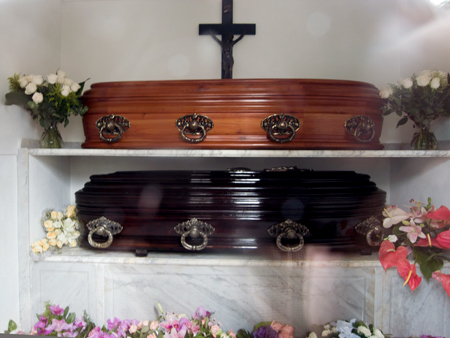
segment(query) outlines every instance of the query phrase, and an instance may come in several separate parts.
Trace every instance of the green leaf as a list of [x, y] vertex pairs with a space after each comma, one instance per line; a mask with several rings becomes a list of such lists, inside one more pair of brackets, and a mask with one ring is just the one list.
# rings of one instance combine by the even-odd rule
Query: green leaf
[[74, 313], [70, 313], [67, 318], [66, 320], [67, 324], [68, 322], [69, 324], [74, 322], [76, 318], [76, 314]]
[[28, 102], [31, 100], [29, 95], [24, 94], [26, 93], [20, 92], [10, 92], [6, 94], [5, 95], [5, 105], [12, 105], [27, 106]]
[[237, 338], [253, 338], [253, 337], [252, 333], [243, 329], [239, 329], [236, 335]]
[[398, 128], [398, 127], [407, 123], [408, 122], [408, 118], [409, 117], [405, 116], [399, 120], [396, 127]]
[[69, 311], [69, 307], [67, 306], [64, 311], [63, 318], [66, 318]]
[[413, 253], [416, 261], [419, 265], [422, 273], [424, 277], [428, 280], [431, 278], [433, 272], [440, 270], [444, 264], [442, 259], [439, 257], [440, 253], [439, 249], [435, 249], [428, 247], [413, 247]]
[[10, 320], [8, 324], [8, 333], [9, 333], [17, 329], [18, 328], [16, 323], [12, 320]]
[[255, 325], [254, 330], [255, 331], [259, 328], [264, 326], [264, 327], [266, 326], [270, 326], [271, 324], [271, 322], [269, 321], [265, 322], [261, 322]]

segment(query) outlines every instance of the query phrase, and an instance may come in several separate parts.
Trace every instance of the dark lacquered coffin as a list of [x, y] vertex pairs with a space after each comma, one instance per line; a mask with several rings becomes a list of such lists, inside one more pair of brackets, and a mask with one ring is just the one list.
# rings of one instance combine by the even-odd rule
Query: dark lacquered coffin
[[253, 171], [246, 169], [233, 169], [225, 171], [133, 171], [91, 176], [90, 181], [75, 194], [78, 214], [84, 226], [84, 245], [93, 248], [134, 251], [142, 255], [149, 251], [189, 251], [216, 252], [240, 250], [261, 251], [275, 249], [281, 251], [294, 252], [311, 243], [350, 248], [366, 245], [364, 234], [356, 229], [370, 219], [379, 219], [385, 204], [386, 193], [378, 188], [368, 175], [347, 171], [316, 171], [293, 168], [276, 168], [262, 171]]
[[82, 120], [86, 139], [81, 147], [88, 148], [144, 148], [251, 149], [383, 149], [379, 141], [383, 122], [379, 92], [375, 86], [364, 82], [337, 80], [307, 79], [229, 79], [225, 80], [187, 80], [116, 82], [95, 83], [82, 96], [83, 103], [90, 108]]

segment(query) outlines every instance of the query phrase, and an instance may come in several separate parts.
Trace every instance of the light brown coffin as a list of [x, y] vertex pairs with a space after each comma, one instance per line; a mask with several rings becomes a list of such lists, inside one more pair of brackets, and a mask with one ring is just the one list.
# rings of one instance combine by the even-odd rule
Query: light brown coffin
[[[97, 83], [84, 93], [82, 100], [89, 108], [83, 119], [86, 140], [81, 146], [85, 148], [99, 148], [146, 149], [157, 148], [224, 149], [382, 149], [379, 139], [382, 126], [381, 102], [377, 89], [371, 84], [352, 81], [305, 79], [253, 79], [249, 80], [231, 79], [229, 80], [194, 80], [119, 82]], [[283, 143], [272, 141], [261, 125], [265, 118], [275, 114], [292, 115], [298, 119], [301, 125], [290, 142]], [[201, 142], [195, 143], [184, 140], [175, 122], [184, 116], [193, 114], [202, 115], [211, 119], [214, 125]], [[129, 120], [130, 126], [115, 143], [101, 140], [97, 120], [111, 115], [121, 116]], [[362, 140], [354, 136], [354, 130], [348, 131], [345, 126], [347, 119], [363, 116], [373, 122], [372, 135]], [[199, 138], [193, 134], [189, 138]], [[278, 136], [281, 140], [286, 136]]]

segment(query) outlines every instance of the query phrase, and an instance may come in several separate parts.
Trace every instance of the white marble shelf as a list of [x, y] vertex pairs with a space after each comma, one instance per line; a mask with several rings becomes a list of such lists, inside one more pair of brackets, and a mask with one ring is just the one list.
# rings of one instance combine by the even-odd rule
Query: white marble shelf
[[220, 254], [198, 253], [163, 253], [149, 252], [147, 257], [136, 257], [134, 253], [130, 252], [121, 252], [98, 250], [88, 250], [80, 248], [66, 248], [39, 260], [44, 262], [65, 263], [117, 264], [138, 265], [159, 265], [166, 266], [171, 265], [194, 266], [219, 266], [242, 267], [381, 267], [376, 251], [370, 255], [363, 255], [356, 253], [331, 252], [322, 247], [305, 246], [302, 253], [294, 255], [286, 254], [282, 253], [276, 257], [265, 256], [254, 254]]
[[450, 157], [450, 150], [409, 150], [391, 149], [400, 147], [390, 146], [383, 150], [258, 150], [202, 149], [81, 149], [81, 143], [76, 142], [70, 143], [66, 143], [64, 148], [60, 149], [43, 149], [34, 147], [34, 141], [24, 141], [21, 146], [28, 149], [29, 155], [36, 156], [58, 156], [115, 157], [184, 157], [188, 158], [197, 157], [226, 157], [231, 158], [235, 157], [254, 158], [414, 158], [421, 157], [425, 158]]

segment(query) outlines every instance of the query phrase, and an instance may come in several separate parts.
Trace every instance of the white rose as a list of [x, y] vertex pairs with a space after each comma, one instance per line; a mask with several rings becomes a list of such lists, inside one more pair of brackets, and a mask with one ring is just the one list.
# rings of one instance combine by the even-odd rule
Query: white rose
[[69, 95], [70, 93], [70, 87], [66, 85], [65, 84], [62, 88], [61, 93], [61, 95], [65, 96], [65, 97]]
[[37, 104], [41, 103], [43, 100], [43, 94], [38, 92], [35, 92], [32, 97], [32, 100]]
[[66, 73], [62, 71], [58, 70], [57, 73], [57, 82], [60, 83], [64, 83], [64, 80], [66, 76]]
[[60, 220], [64, 217], [63, 216], [62, 212], [58, 212], [57, 214], [58, 220]]
[[432, 79], [430, 83], [430, 87], [433, 89], [436, 89], [440, 87], [440, 78], [436, 77]]
[[311, 332], [308, 336], [308, 338], [317, 338], [317, 336], [315, 332]]
[[42, 253], [43, 251], [42, 247], [38, 245], [32, 247], [32, 251], [37, 254], [38, 253]]
[[71, 89], [73, 92], [77, 92], [81, 87], [79, 84], [74, 82], [71, 87]]
[[18, 82], [21, 88], [25, 88], [28, 84], [29, 82], [25, 76], [21, 76], [18, 80]]
[[58, 216], [58, 213], [56, 211], [52, 211], [51, 214], [51, 219], [56, 220]]
[[63, 83], [64, 85], [68, 85], [70, 88], [74, 82], [74, 81], [68, 78], [65, 78]]
[[40, 75], [36, 76], [34, 76], [32, 80], [32, 82], [36, 84], [37, 85], [42, 85], [42, 84], [44, 81], [42, 76]]
[[28, 83], [28, 84], [25, 88], [25, 94], [30, 95], [36, 92], [37, 88], [36, 84], [34, 83]]
[[70, 239], [69, 242], [69, 247], [76, 247], [77, 245], [77, 241], [73, 239]]
[[324, 330], [322, 333], [322, 337], [326, 337], [331, 334], [331, 331], [329, 330]]
[[55, 84], [57, 82], [58, 78], [59, 77], [55, 74], [49, 74], [51, 75], [47, 75], [47, 79], [48, 83], [53, 84]]
[[53, 223], [54, 228], [58, 229], [61, 228], [62, 224], [62, 222], [58, 220], [54, 222]]
[[371, 336], [371, 332], [367, 327], [363, 326], [359, 326], [357, 329], [357, 332], [366, 336], [366, 337], [370, 337]]
[[56, 245], [58, 248], [62, 248], [63, 245], [62, 241], [58, 240], [57, 239]]
[[424, 87], [428, 85], [430, 83], [431, 79], [431, 77], [427, 75], [421, 75], [416, 78], [418, 86]]
[[70, 218], [74, 217], [76, 215], [75, 211], [76, 209], [74, 205], [69, 205], [66, 210], [66, 216]]
[[421, 71], [418, 75], [419, 76], [431, 77], [433, 73], [433, 71], [429, 70], [425, 70]]
[[380, 92], [380, 96], [382, 99], [386, 99], [390, 97], [389, 96], [393, 94], [393, 89], [390, 87], [385, 87], [387, 88], [383, 88]]
[[48, 242], [50, 246], [56, 246], [56, 239], [50, 239]]
[[399, 81], [400, 86], [401, 85], [406, 89], [408, 89], [412, 87], [413, 86], [413, 82], [411, 78], [405, 78]]

